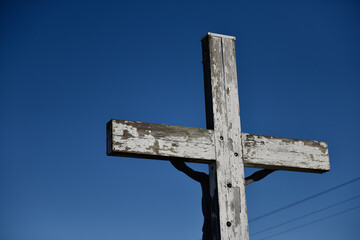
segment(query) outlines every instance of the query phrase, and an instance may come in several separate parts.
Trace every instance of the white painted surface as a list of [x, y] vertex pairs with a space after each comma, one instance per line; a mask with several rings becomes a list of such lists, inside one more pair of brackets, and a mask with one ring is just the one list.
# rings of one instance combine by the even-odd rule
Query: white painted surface
[[209, 44], [210, 72], [211, 79], [204, 79], [212, 82], [211, 83], [215, 145], [216, 165], [216, 175], [212, 171], [209, 177], [217, 180], [220, 233], [220, 239], [238, 239], [245, 240], [249, 239], [247, 214], [246, 205], [244, 175], [244, 164], [242, 160], [242, 151], [240, 122], [236, 68], [235, 51], [235, 43], [233, 39], [219, 35], [210, 35], [208, 37]]
[[270, 169], [287, 170], [307, 172], [317, 172], [319, 173], [331, 170], [329, 161], [328, 148], [327, 144], [324, 142], [305, 140], [282, 138], [248, 134], [243, 134], [243, 159], [247, 167], [270, 168]]
[[209, 130], [185, 127], [172, 126], [159, 124], [153, 124], [119, 120], [112, 120], [109, 124], [111, 133], [111, 137], [108, 141], [108, 145], [110, 145], [108, 155], [115, 155], [137, 157], [156, 158], [161, 159], [184, 158], [188, 158], [195, 162], [205, 162], [205, 160], [215, 159], [215, 155], [213, 139], [213, 131]]
[[[118, 120], [111, 120], [109, 124], [108, 143], [108, 154], [122, 156], [160, 159], [187, 158], [187, 161], [208, 163], [215, 162], [215, 156], [214, 131], [207, 129], [201, 129], [155, 124]], [[306, 172], [324, 172], [330, 170], [328, 151], [327, 144], [324, 142], [264, 136], [242, 133], [242, 145], [243, 159], [245, 167], [267, 168], [276, 169]]]
[[212, 202], [212, 218], [214, 227], [213, 240], [249, 240], [246, 207], [244, 176], [244, 167], [253, 167], [297, 171], [316, 172], [320, 173], [330, 170], [327, 144], [323, 142], [273, 137], [241, 133], [238, 96], [235, 51], [235, 37], [212, 33], [208, 33], [202, 40], [205, 83], [205, 89], [207, 117], [207, 125], [209, 129], [201, 129], [118, 120], [111, 120], [107, 125], [107, 155], [168, 160], [180, 159], [187, 161], [209, 163], [210, 187]]

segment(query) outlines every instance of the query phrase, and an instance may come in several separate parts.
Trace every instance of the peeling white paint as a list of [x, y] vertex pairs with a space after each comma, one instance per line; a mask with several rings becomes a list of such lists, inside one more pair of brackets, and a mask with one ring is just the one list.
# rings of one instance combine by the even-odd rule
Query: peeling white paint
[[[215, 155], [214, 132], [213, 130], [161, 125], [159, 124], [145, 124], [158, 130], [160, 126], [166, 126], [162, 131], [150, 130], [142, 130], [145, 134], [140, 134], [141, 131], [133, 125], [141, 126], [146, 123], [119, 120], [112, 120], [112, 138], [108, 138], [108, 144], [111, 148], [109, 155], [124, 155], [134, 157], [150, 155], [154, 158], [157, 156], [162, 159], [166, 157], [172, 158], [187, 158], [191, 161], [196, 162], [205, 162], [210, 163], [215, 161]], [[318, 172], [330, 171], [330, 166], [328, 152], [328, 145], [324, 142], [272, 137], [242, 133], [242, 148], [243, 155], [242, 157], [245, 167], [269, 168], [295, 171]], [[159, 144], [158, 148], [154, 148], [156, 140]], [[232, 145], [233, 151], [241, 151]], [[168, 133], [164, 133], [167, 129]]]
[[[180, 159], [193, 162], [209, 163], [210, 188], [213, 201], [218, 201], [219, 211], [212, 209], [212, 219], [215, 223], [219, 223], [219, 230], [214, 231], [213, 240], [232, 240], [238, 239], [249, 240], [246, 206], [244, 176], [244, 167], [251, 167], [308, 172], [314, 172], [321, 173], [330, 170], [328, 147], [325, 142], [272, 137], [243, 133], [241, 131], [239, 110], [234, 37], [218, 34], [208, 33], [203, 39], [203, 55], [205, 75], [206, 96], [207, 100], [206, 105], [212, 108], [207, 108], [208, 126], [214, 130], [183, 127], [118, 120], [111, 120], [107, 125], [107, 151], [108, 155], [167, 160]], [[232, 187], [227, 187], [230, 182]], [[209, 113], [213, 111], [213, 116]]]

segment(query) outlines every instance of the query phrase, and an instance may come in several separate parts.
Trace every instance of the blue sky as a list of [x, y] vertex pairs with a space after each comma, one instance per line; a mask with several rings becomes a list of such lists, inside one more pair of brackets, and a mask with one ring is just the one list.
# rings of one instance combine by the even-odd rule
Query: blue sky
[[[207, 31], [235, 36], [242, 131], [250, 133], [283, 137], [326, 141], [329, 145], [331, 171], [323, 174], [302, 173], [281, 171], [247, 187], [248, 215], [250, 219], [360, 176], [360, 163], [357, 151], [360, 147], [360, 1], [339, 1], [141, 1], [76, 1], [1, 1], [0, 9], [0, 238], [6, 240], [45, 240], [182, 239], [201, 239], [202, 218], [200, 185], [175, 170], [168, 161], [111, 157], [106, 156], [105, 125], [111, 119], [118, 119], [205, 128], [205, 110], [200, 39]], [[360, 208], [278, 236], [271, 239], [328, 239], [359, 239]], [[250, 234], [279, 223], [359, 195], [360, 180], [268, 217], [250, 223]], [[360, 197], [348, 202], [307, 218], [252, 237], [257, 240], [350, 208], [360, 204]], [[206, 165], [192, 164], [195, 169], [207, 171]], [[255, 169], [246, 169], [247, 176]]]

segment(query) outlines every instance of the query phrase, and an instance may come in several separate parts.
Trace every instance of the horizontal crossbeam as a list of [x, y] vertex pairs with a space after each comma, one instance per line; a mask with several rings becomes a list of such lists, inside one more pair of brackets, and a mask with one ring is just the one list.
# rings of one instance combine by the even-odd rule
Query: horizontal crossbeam
[[192, 162], [201, 162], [203, 163], [215, 160], [215, 156], [213, 138], [213, 131], [205, 129], [183, 127], [159, 124], [145, 123], [130, 121], [116, 120], [112, 120], [107, 123], [107, 154], [113, 156], [118, 156], [170, 160], [180, 158], [184, 158]]
[[[110, 120], [107, 125], [107, 154], [113, 156], [117, 156], [166, 160], [182, 159], [189, 162], [208, 163], [215, 161], [215, 153], [214, 134], [213, 130], [147, 123], [119, 120]], [[243, 157], [245, 167], [264, 168], [282, 170], [322, 173], [330, 170], [327, 144], [323, 142], [308, 140], [303, 140], [275, 137], [271, 137], [246, 133], [242, 133]]]

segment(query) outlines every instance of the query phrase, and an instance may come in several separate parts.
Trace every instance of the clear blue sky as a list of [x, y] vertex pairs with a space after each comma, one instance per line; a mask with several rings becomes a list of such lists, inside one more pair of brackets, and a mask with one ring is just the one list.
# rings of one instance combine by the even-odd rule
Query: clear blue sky
[[[145, 239], [166, 240], [200, 239], [202, 223], [200, 185], [175, 170], [168, 161], [111, 157], [106, 156], [105, 125], [111, 118], [194, 127], [205, 128], [205, 110], [200, 39], [207, 31], [235, 36], [242, 126], [244, 132], [274, 136], [326, 141], [329, 145], [331, 171], [324, 174], [288, 172], [276, 172], [260, 182], [247, 187], [248, 215], [250, 219], [355, 178], [359, 176], [360, 120], [360, 2], [347, 0], [259, 1], [74, 1], [1, 1], [0, 10], [0, 239], [7, 240], [141, 240]], [[360, 238], [360, 208], [276, 237], [271, 239], [355, 240]], [[250, 224], [250, 234], [284, 221], [350, 198], [360, 194], [360, 180], [319, 197]], [[348, 202], [312, 216], [252, 237], [257, 240], [344, 210], [360, 204], [360, 197]], [[206, 166], [194, 163], [193, 168], [206, 171]], [[255, 169], [246, 169], [247, 176]]]

